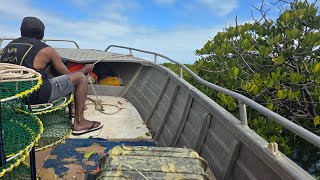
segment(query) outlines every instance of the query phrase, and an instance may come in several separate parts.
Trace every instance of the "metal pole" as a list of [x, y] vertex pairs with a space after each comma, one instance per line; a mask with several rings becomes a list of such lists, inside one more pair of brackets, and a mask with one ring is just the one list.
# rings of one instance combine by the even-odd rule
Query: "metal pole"
[[2, 112], [1, 114], [2, 110], [1, 101], [0, 102], [0, 166], [1, 168], [4, 164], [5, 166], [6, 161], [6, 157], [4, 151], [3, 142], [3, 138], [2, 133], [3, 135], [2, 122]]
[[247, 126], [248, 126], [247, 117], [246, 106], [243, 102], [239, 100], [238, 102], [240, 114], [240, 118], [242, 125]]
[[[31, 150], [30, 155], [30, 160], [31, 178], [32, 180], [36, 180], [37, 179], [36, 174], [36, 165], [35, 156], [36, 158], [35, 153], [35, 148], [34, 146]], [[29, 95], [26, 99], [26, 103], [28, 108], [30, 111], [31, 113], [32, 111], [30, 99], [30, 97]]]
[[180, 67], [180, 72], [179, 77], [182, 78], [183, 78], [183, 69], [184, 68]]
[[157, 56], [155, 53], [154, 58], [154, 62], [156, 65]]
[[30, 160], [31, 174], [31, 178], [32, 180], [36, 180], [37, 179], [36, 174], [36, 168], [35, 153], [35, 147], [33, 147], [30, 153]]
[[0, 48], [2, 46], [3, 40], [4, 39], [0, 39]]
[[[72, 112], [73, 114], [72, 109], [73, 109], [72, 106], [73, 103], [72, 102], [68, 104], [69, 114], [68, 113], [70, 121], [72, 121]], [[70, 96], [71, 96], [71, 95], [70, 94]]]
[[133, 50], [129, 49], [130, 55], [132, 55], [132, 51]]

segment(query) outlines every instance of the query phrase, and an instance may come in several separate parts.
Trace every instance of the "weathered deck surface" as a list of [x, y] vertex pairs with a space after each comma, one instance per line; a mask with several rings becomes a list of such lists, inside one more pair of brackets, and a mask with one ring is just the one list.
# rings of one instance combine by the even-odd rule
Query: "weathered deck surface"
[[[120, 97], [106, 96], [99, 96], [99, 99], [104, 103], [118, 106], [121, 110], [119, 112], [117, 107], [111, 106], [104, 106], [105, 111], [104, 112], [108, 113], [112, 113], [117, 112], [117, 113], [110, 115], [103, 114], [96, 110], [94, 105], [91, 101], [87, 100], [86, 104], [87, 108], [85, 111], [85, 118], [90, 120], [101, 121], [105, 126], [100, 130], [77, 136], [72, 135], [68, 138], [75, 139], [79, 139], [88, 140], [89, 137], [96, 138], [100, 138], [115, 141], [119, 140], [139, 141], [139, 139], [151, 139], [151, 136], [146, 136], [149, 132], [140, 115], [134, 106], [124, 98]], [[38, 177], [40, 177], [43, 179], [60, 179], [56, 173], [55, 175], [55, 168], [46, 168], [42, 167], [46, 160], [54, 159], [58, 156], [50, 154], [54, 149], [50, 148], [42, 151], [36, 152], [37, 170]], [[70, 159], [73, 161], [66, 165], [62, 165], [69, 169], [68, 171], [64, 173], [64, 178], [70, 178], [83, 179], [85, 175], [85, 169], [79, 166], [74, 159]], [[100, 148], [93, 148], [94, 146], [75, 148], [77, 149], [81, 148], [83, 154], [88, 151], [104, 152], [100, 149], [105, 149], [107, 148], [99, 145]], [[92, 95], [87, 96], [95, 100], [96, 100], [96, 96]], [[90, 161], [91, 166], [99, 162]], [[64, 152], [60, 152], [63, 154]]]
[[[87, 108], [85, 111], [85, 118], [92, 120], [103, 122], [104, 126], [101, 130], [99, 130], [78, 136], [71, 135], [69, 138], [87, 138], [91, 137], [95, 138], [112, 139], [137, 139], [135, 138], [151, 139], [151, 136], [146, 135], [149, 131], [137, 110], [132, 104], [125, 99], [121, 97], [105, 96], [97, 96], [103, 103], [117, 106], [122, 109], [119, 112], [117, 107], [112, 106], [104, 105], [105, 113], [112, 114], [112, 115], [103, 114], [95, 109], [95, 105], [91, 101], [87, 100], [86, 104]], [[96, 101], [96, 97], [93, 95], [89, 95], [87, 96]]]

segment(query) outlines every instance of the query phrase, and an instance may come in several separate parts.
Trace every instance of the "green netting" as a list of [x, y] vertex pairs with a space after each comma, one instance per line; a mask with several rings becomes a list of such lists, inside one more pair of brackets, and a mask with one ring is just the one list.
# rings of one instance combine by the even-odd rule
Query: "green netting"
[[1, 178], [1, 179], [8, 180], [27, 180], [31, 179], [31, 174], [30, 176], [31, 172], [30, 174], [31, 171], [30, 166], [24, 163], [21, 163], [18, 167], [13, 169], [12, 171], [7, 173], [2, 177]]
[[59, 143], [69, 136], [71, 132], [71, 128], [72, 124], [69, 115], [66, 111], [66, 107], [73, 101], [73, 96], [69, 96], [63, 97], [51, 103], [42, 104], [34, 105], [32, 106], [32, 110], [33, 114], [38, 116], [41, 120], [43, 122], [44, 128], [44, 133], [41, 138], [37, 145], [37, 151], [47, 148]]
[[21, 99], [11, 99], [13, 100], [2, 102], [1, 105], [1, 114], [2, 128], [3, 146], [6, 157], [7, 162], [4, 166], [0, 167], [0, 177], [13, 170], [20, 166], [22, 161], [29, 155], [30, 150], [39, 139], [41, 134], [43, 133], [43, 126], [41, 121], [28, 110], [24, 104]]
[[41, 132], [41, 126], [38, 121], [35, 120], [35, 118], [26, 107], [24, 103], [19, 99], [15, 99], [1, 103], [1, 117], [3, 129], [3, 133], [4, 149], [6, 156], [10, 157], [11, 156], [18, 153], [25, 148], [35, 141], [38, 136]]
[[[38, 141], [43, 131], [43, 126], [41, 121], [28, 110], [22, 100], [25, 97], [38, 89], [42, 83], [41, 75], [34, 70], [17, 65], [5, 63], [0, 63], [0, 100], [1, 104], [0, 109], [1, 115], [2, 137], [3, 147], [6, 158], [6, 163], [0, 169], [0, 178], [13, 179], [26, 179], [28, 173], [24, 172], [22, 163], [26, 158], [28, 156], [31, 149]], [[17, 177], [14, 177], [8, 173], [10, 172]]]
[[4, 98], [6, 98], [14, 96], [23, 97], [33, 92], [33, 91], [38, 89], [42, 83], [41, 74], [32, 69], [17, 65], [8, 63], [0, 63], [0, 84], [1, 82], [0, 91], [0, 98], [2, 102]]
[[0, 91], [0, 99], [1, 99], [13, 96], [17, 94], [19, 94], [25, 91], [30, 89], [35, 86], [38, 82], [39, 81], [23, 81], [21, 82], [1, 82]]
[[39, 104], [33, 105], [31, 106], [33, 114], [36, 115], [38, 115], [50, 113], [57, 110], [61, 110], [66, 108], [73, 100], [73, 96], [71, 95], [69, 95], [65, 97], [62, 97], [56, 100], [51, 103]]
[[65, 110], [65, 108], [63, 108], [63, 109], [50, 112], [51, 113], [41, 114], [37, 116], [42, 120], [44, 128], [44, 132], [41, 137], [41, 138], [38, 143], [36, 148], [39, 150], [52, 146], [62, 141], [63, 140], [70, 134], [72, 125], [71, 121], [68, 114]]

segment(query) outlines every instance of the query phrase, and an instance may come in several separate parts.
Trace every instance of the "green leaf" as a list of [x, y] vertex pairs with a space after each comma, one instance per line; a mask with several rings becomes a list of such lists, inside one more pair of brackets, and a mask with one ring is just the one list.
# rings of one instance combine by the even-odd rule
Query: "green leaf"
[[295, 28], [291, 30], [285, 30], [285, 35], [290, 39], [294, 39], [298, 38], [299, 32], [300, 31], [296, 28]]
[[283, 64], [285, 61], [285, 57], [282, 55], [281, 55], [277, 57], [273, 57], [272, 60], [274, 62], [277, 64]]
[[274, 107], [272, 103], [268, 103], [267, 106], [268, 109], [273, 110], [273, 106]]
[[320, 76], [317, 76], [315, 80], [316, 84], [320, 84]]
[[254, 85], [253, 91], [252, 91], [254, 95], [257, 95], [259, 93], [259, 89], [258, 86]]
[[284, 12], [284, 21], [286, 22], [290, 20], [290, 15], [287, 11], [285, 14]]
[[87, 159], [88, 159], [96, 152], [94, 151], [88, 151], [90, 152], [86, 152], [84, 155], [84, 158]]
[[278, 90], [277, 94], [280, 99], [282, 99], [283, 95], [283, 91], [282, 90]]
[[151, 136], [151, 134], [147, 132], [145, 135], [147, 136]]
[[222, 101], [226, 106], [229, 102], [229, 101], [226, 97], [224, 97], [223, 96]]
[[290, 82], [294, 83], [298, 83], [301, 82], [301, 81], [303, 78], [300, 74], [296, 73], [291, 73], [290, 76]]
[[231, 111], [235, 109], [237, 107], [235, 102], [230, 102], [228, 105], [228, 109]]
[[268, 88], [269, 88], [273, 87], [274, 83], [273, 79], [267, 79], [269, 80], [265, 80], [264, 83]]
[[316, 63], [318, 64], [315, 64], [313, 71], [315, 73], [317, 73], [320, 69], [320, 63]]
[[320, 118], [319, 116], [316, 116], [313, 120], [313, 122], [315, 126], [319, 124]]
[[294, 92], [290, 89], [287, 94], [288, 94], [288, 99], [291, 100], [298, 97], [300, 93], [299, 91]]
[[239, 73], [239, 69], [235, 67], [233, 70], [233, 76], [236, 77], [237, 77]]
[[274, 72], [271, 73], [271, 76], [273, 80], [278, 81], [280, 77], [280, 73], [278, 70], [276, 73]]
[[278, 90], [277, 94], [280, 99], [282, 100], [286, 98], [287, 96], [287, 90]]

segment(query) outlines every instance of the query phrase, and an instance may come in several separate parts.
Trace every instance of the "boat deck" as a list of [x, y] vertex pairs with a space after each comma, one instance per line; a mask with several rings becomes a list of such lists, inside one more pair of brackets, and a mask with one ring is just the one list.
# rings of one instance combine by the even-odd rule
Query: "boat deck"
[[[135, 107], [124, 98], [120, 97], [106, 96], [97, 96], [104, 103], [104, 114], [95, 109], [95, 104], [91, 101], [87, 100], [86, 104], [85, 117], [90, 120], [101, 121], [104, 125], [103, 129], [78, 136], [71, 135], [64, 143], [54, 146], [56, 147], [36, 152], [37, 175], [42, 179], [84, 179], [87, 173], [93, 174], [98, 164], [98, 160], [114, 146], [123, 144], [130, 145], [139, 145], [154, 146], [155, 144], [151, 139], [149, 131]], [[94, 151], [94, 154], [89, 158], [84, 158], [85, 153]], [[92, 95], [87, 96], [96, 101], [96, 97]]]
[[[88, 100], [86, 102], [85, 118], [91, 120], [99, 121], [104, 124], [103, 128], [100, 130], [88, 133], [78, 136], [71, 135], [69, 138], [87, 138], [92, 137], [92, 138], [115, 139], [130, 139], [128, 140], [137, 139], [151, 139], [150, 135], [149, 130], [143, 122], [144, 122], [136, 109], [129, 101], [124, 98], [120, 97], [106, 96], [97, 96], [103, 103], [104, 112], [102, 113], [95, 109], [95, 105], [92, 101]], [[97, 100], [96, 96], [92, 95], [88, 95], [89, 98], [93, 100]]]

